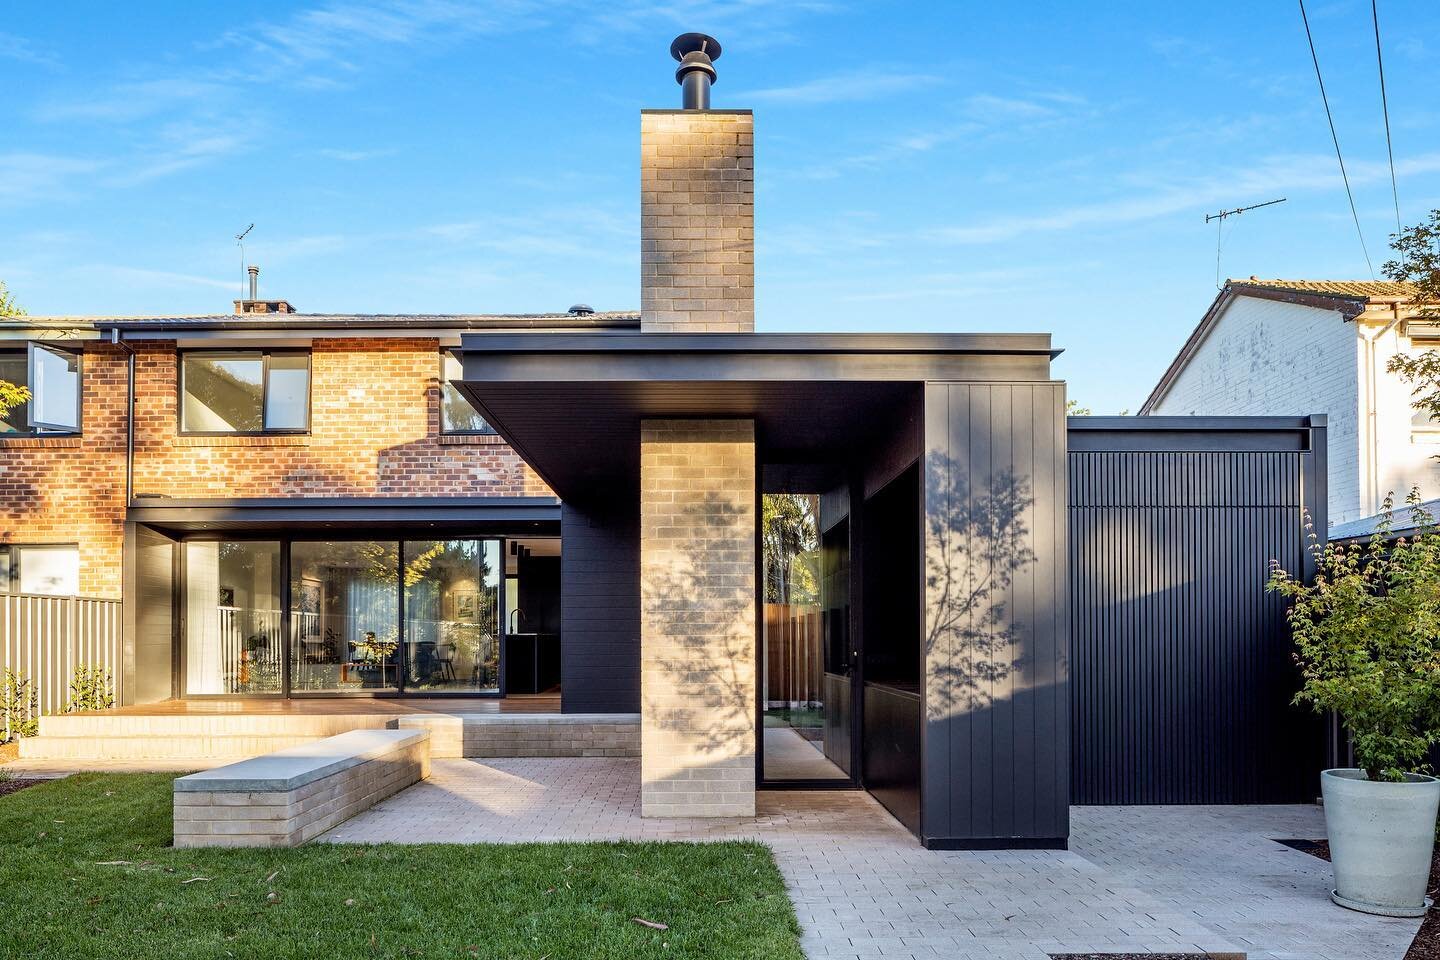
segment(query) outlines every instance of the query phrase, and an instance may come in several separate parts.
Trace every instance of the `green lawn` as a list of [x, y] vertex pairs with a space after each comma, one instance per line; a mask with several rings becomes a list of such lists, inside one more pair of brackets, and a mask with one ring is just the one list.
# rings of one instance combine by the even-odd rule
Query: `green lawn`
[[[309, 846], [291, 850], [176, 850], [171, 848], [171, 775], [90, 773], [0, 796], [0, 958], [256, 958], [445, 957], [466, 958], [800, 958], [797, 922], [770, 852], [761, 844], [601, 843], [594, 844]], [[634, 923], [637, 917], [669, 926], [664, 931]]]

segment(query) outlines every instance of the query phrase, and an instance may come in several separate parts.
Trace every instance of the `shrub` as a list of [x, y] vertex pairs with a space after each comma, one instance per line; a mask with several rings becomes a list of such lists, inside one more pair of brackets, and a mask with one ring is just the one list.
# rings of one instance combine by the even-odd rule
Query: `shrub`
[[7, 743], [18, 738], [34, 736], [38, 730], [38, 695], [29, 679], [14, 670], [6, 669], [0, 675], [0, 716], [3, 720], [1, 743]]
[[69, 698], [65, 709], [65, 713], [108, 709], [114, 706], [114, 700], [111, 674], [104, 667], [81, 665], [75, 668], [69, 687]]
[[1412, 536], [1393, 538], [1393, 500], [1387, 497], [1378, 530], [1366, 544], [1320, 544], [1311, 530], [1311, 549], [1317, 569], [1313, 583], [1305, 584], [1272, 561], [1268, 588], [1290, 600], [1287, 618], [1296, 642], [1295, 658], [1305, 681], [1294, 702], [1337, 713], [1352, 739], [1356, 760], [1370, 779], [1396, 781], [1419, 769], [1430, 746], [1440, 741], [1440, 536], [1433, 517], [1421, 508], [1418, 490], [1407, 498], [1416, 528]]

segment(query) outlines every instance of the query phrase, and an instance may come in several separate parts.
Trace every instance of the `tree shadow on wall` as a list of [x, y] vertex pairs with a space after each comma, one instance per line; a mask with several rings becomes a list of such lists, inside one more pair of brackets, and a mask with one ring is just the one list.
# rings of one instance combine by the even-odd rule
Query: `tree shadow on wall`
[[931, 454], [926, 465], [927, 545], [925, 564], [927, 615], [924, 642], [929, 675], [928, 699], [932, 714], [947, 716], [984, 709], [994, 703], [997, 686], [1025, 667], [1024, 632], [1014, 621], [1010, 607], [1010, 590], [1018, 573], [1037, 562], [1026, 517], [1034, 502], [1028, 479], [1007, 470], [994, 475], [985, 489], [973, 489], [966, 479], [966, 467], [947, 455]]
[[659, 683], [643, 681], [644, 712], [660, 730], [687, 735], [692, 750], [718, 760], [753, 753], [755, 748], [756, 618], [754, 570], [754, 507], [736, 505], [733, 499], [709, 492], [665, 521], [665, 525], [694, 534], [670, 545], [642, 564], [641, 603], [645, 624], [655, 625], [665, 649], [662, 656], [642, 649], [642, 679], [648, 674]]

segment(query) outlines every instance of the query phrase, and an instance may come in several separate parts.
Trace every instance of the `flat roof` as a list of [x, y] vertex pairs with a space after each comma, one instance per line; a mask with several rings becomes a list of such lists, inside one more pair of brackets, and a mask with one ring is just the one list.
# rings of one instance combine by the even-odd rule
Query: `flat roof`
[[650, 333], [531, 334], [468, 334], [461, 337], [462, 379], [453, 381], [494, 427], [564, 500], [577, 500], [626, 494], [638, 485], [640, 420], [648, 418], [718, 417], [754, 420], [762, 463], [844, 463], [916, 414], [924, 381], [1050, 382], [1049, 364], [1056, 354], [1048, 334]]

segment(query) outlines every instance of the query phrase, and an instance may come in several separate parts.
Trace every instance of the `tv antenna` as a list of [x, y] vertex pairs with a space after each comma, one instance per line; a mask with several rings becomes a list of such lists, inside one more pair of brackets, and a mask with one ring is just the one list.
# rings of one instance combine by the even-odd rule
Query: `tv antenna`
[[243, 231], [235, 235], [235, 241], [240, 250], [241, 258], [241, 270], [242, 284], [239, 298], [244, 299], [246, 295], [245, 283], [246, 281], [246, 271], [244, 239], [253, 229], [255, 225], [252, 221]]
[[1270, 206], [1285, 202], [1287, 198], [1280, 198], [1275, 200], [1228, 210], [1223, 209], [1217, 213], [1204, 215], [1205, 224], [1209, 224], [1212, 220], [1217, 222], [1216, 279], [1216, 286], [1217, 290], [1221, 289], [1221, 250], [1222, 242], [1221, 233], [1224, 221], [1227, 217], [1236, 216], [1248, 211]]

